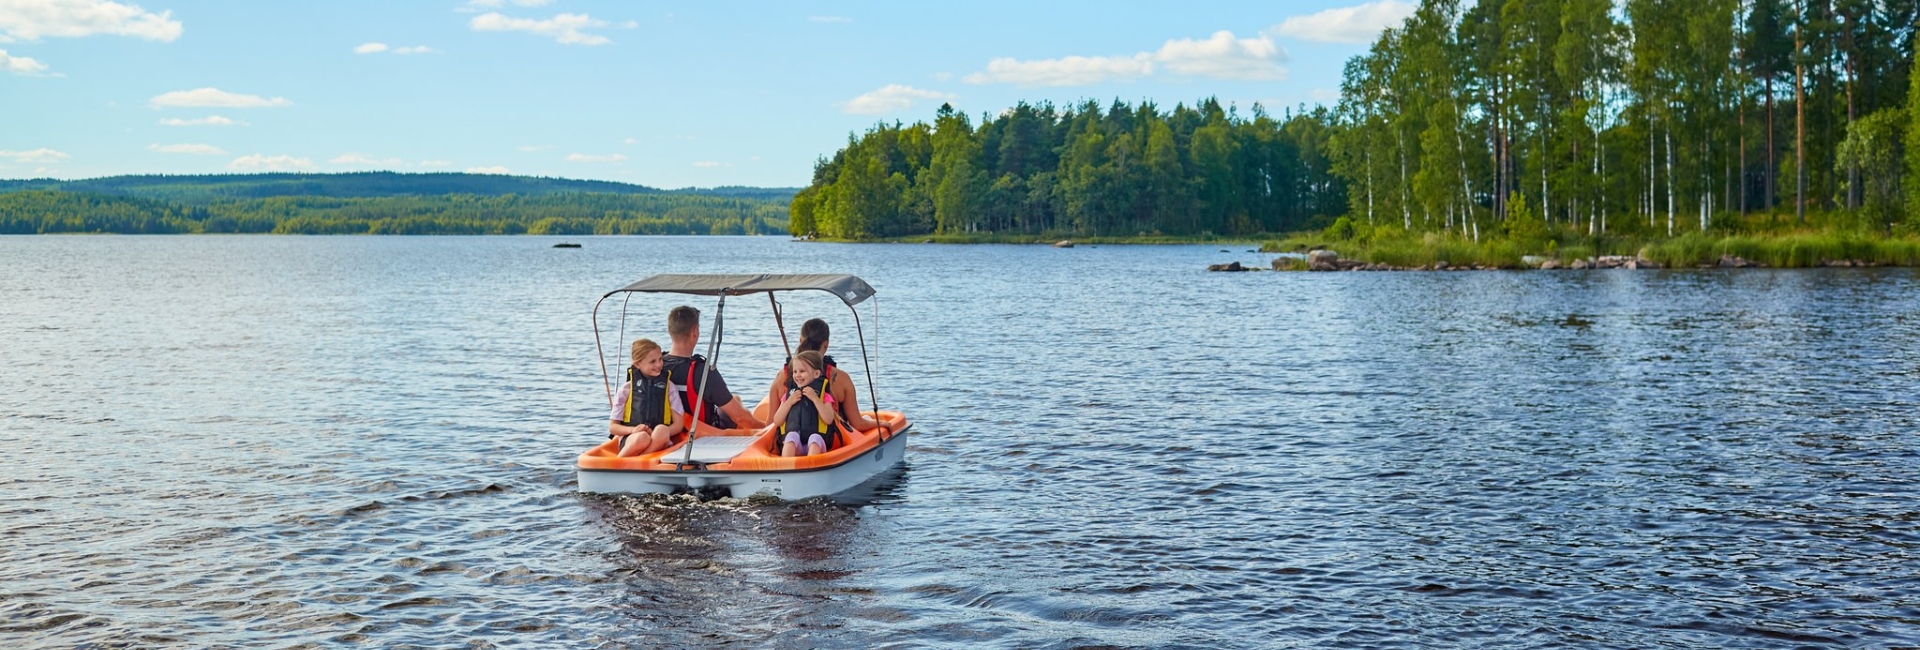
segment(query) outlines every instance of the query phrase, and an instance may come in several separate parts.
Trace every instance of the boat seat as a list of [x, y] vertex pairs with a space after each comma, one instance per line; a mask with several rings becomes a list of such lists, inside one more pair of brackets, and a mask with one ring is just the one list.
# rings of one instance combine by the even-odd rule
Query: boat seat
[[717, 463], [726, 462], [747, 450], [757, 438], [756, 436], [715, 436], [696, 438], [691, 443], [691, 458], [687, 457], [688, 450], [677, 448], [662, 454], [660, 462], [670, 464], [681, 462], [685, 459], [697, 463]]

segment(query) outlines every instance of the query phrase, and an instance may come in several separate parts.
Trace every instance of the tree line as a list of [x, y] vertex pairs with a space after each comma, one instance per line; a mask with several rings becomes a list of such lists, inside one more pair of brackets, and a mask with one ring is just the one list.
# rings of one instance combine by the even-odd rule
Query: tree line
[[1023, 104], [974, 124], [944, 105], [932, 124], [879, 124], [816, 165], [811, 185], [793, 197], [789, 225], [796, 235], [856, 238], [942, 233], [1231, 234], [1316, 228], [1343, 214], [1342, 232], [1445, 232], [1476, 240], [1521, 230], [1603, 236], [1647, 237], [1751, 227], [1763, 222], [1805, 226], [1811, 212], [1825, 224], [1884, 234], [1920, 227], [1920, 187], [1920, 87], [1911, 73], [1920, 0], [1423, 0], [1411, 15], [1346, 64], [1338, 106], [1271, 116], [1257, 106], [1245, 117], [1210, 100], [1162, 112], [1151, 103], [1101, 107], [1090, 101], [1064, 109]]
[[425, 196], [356, 197], [288, 196], [248, 199], [220, 199], [198, 204], [139, 197], [54, 190], [21, 190], [0, 194], [0, 234], [79, 233], [169, 234], [182, 233], [387, 234], [641, 234], [656, 235], [771, 234], [785, 231], [785, 207], [778, 201], [682, 193], [613, 194], [609, 193], [561, 193], [490, 196], [460, 194]]
[[941, 233], [1048, 233], [1128, 236], [1150, 234], [1195, 235], [1277, 232], [1302, 228], [1343, 210], [1347, 189], [1325, 155], [1333, 121], [1326, 109], [1273, 116], [1256, 104], [1247, 115], [1209, 99], [1164, 110], [1149, 101], [1131, 105], [1117, 100], [1104, 109], [1092, 100], [1068, 107], [1022, 103], [997, 116], [982, 116], [977, 127], [969, 116], [943, 104], [932, 123], [882, 124], [850, 139], [846, 147], [816, 164], [811, 183], [791, 199], [789, 229], [795, 235], [850, 239]]
[[450, 172], [408, 173], [382, 171], [341, 173], [279, 173], [179, 175], [128, 175], [76, 180], [38, 179], [0, 179], [0, 192], [37, 189], [130, 196], [202, 205], [216, 200], [300, 196], [356, 198], [463, 194], [488, 196], [569, 193], [620, 194], [688, 194], [787, 202], [795, 190], [787, 188], [723, 187], [700, 189], [665, 190], [641, 185], [609, 181]]
[[1348, 215], [1353, 224], [1418, 231], [1449, 231], [1476, 238], [1485, 227], [1503, 231], [1514, 217], [1587, 234], [1626, 232], [1666, 236], [1751, 221], [1755, 213], [1806, 223], [1808, 210], [1846, 215], [1860, 229], [1882, 231], [1919, 225], [1903, 203], [1902, 183], [1920, 180], [1920, 157], [1910, 138], [1919, 138], [1920, 101], [1909, 101], [1916, 0], [1462, 0], [1424, 0], [1412, 15], [1347, 64], [1328, 154], [1348, 191]]

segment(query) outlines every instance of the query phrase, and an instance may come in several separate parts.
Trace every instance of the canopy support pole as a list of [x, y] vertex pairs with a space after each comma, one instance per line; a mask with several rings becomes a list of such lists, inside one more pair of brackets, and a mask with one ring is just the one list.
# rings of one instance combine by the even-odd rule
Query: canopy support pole
[[783, 316], [781, 307], [775, 298], [775, 292], [767, 292], [767, 293], [777, 327], [780, 333], [786, 356], [783, 360], [783, 365], [792, 358], [793, 352], [786, 333], [784, 329]]
[[[861, 345], [863, 366], [865, 370], [867, 383], [869, 384], [869, 400], [877, 417], [879, 410], [877, 396], [873, 382], [873, 371], [864, 333], [857, 308], [852, 305], [848, 305], [856, 324], [856, 333]], [[883, 423], [877, 427], [880, 432], [880, 437], [883, 442], [889, 438], [891, 433]]]
[[603, 372], [603, 384], [605, 385], [608, 408], [611, 409], [613, 400], [610, 379], [608, 374], [598, 325], [597, 314], [600, 306], [611, 293], [609, 293], [596, 302], [593, 311], [594, 336], [596, 347], [596, 354]]
[[719, 346], [723, 336], [723, 323], [725, 299], [730, 288], [720, 291], [714, 321], [714, 331], [709, 343], [707, 358], [708, 365], [701, 375], [695, 399], [687, 405], [689, 418], [687, 441], [683, 446], [683, 460], [677, 464], [683, 467], [691, 464], [691, 448], [701, 422], [698, 413], [706, 408], [706, 390], [709, 378], [716, 372]]

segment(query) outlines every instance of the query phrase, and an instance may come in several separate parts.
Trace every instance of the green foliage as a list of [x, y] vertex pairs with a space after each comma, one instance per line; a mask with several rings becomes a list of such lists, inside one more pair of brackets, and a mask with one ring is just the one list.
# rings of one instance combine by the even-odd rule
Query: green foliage
[[1341, 251], [1346, 255], [1372, 262], [1404, 267], [1422, 267], [1444, 262], [1452, 266], [1486, 266], [1502, 268], [1520, 268], [1523, 252], [1515, 243], [1503, 240], [1477, 242], [1449, 233], [1406, 233], [1399, 236], [1387, 238], [1376, 238], [1369, 247], [1358, 251]]
[[682, 193], [616, 194], [586, 193], [554, 193], [532, 196], [483, 196], [467, 195], [342, 198], [307, 196], [216, 200], [202, 206], [150, 199], [52, 190], [27, 190], [0, 194], [0, 234], [69, 233], [241, 233], [338, 234], [772, 234], [785, 230], [783, 207], [771, 201]]
[[1515, 193], [1507, 203], [1506, 233], [1509, 239], [1524, 245], [1543, 245], [1547, 236], [1547, 225], [1537, 212], [1528, 206], [1524, 194]]
[[1800, 233], [1777, 237], [1736, 236], [1720, 238], [1697, 235], [1690, 235], [1650, 244], [1642, 250], [1641, 255], [1671, 267], [1686, 267], [1715, 263], [1723, 256], [1738, 257], [1775, 267], [1798, 268], [1817, 266], [1830, 260], [1847, 260], [1877, 264], [1910, 266], [1920, 264], [1920, 240], [1909, 238], [1879, 238], [1856, 234], [1832, 233]]
[[[1632, 236], [1723, 230], [1711, 222], [1715, 213], [1769, 211], [1803, 197], [1808, 214], [1854, 211], [1854, 227], [1893, 231], [1900, 220], [1920, 227], [1920, 128], [1905, 128], [1903, 153], [1897, 115], [1911, 110], [1906, 122], [1920, 121], [1920, 81], [1910, 75], [1920, 2], [1740, 0], [1423, 0], [1403, 22], [1384, 31], [1366, 52], [1347, 63], [1325, 150], [1347, 190], [1346, 212], [1360, 226], [1396, 225], [1411, 232], [1449, 232], [1465, 238], [1542, 236], [1535, 224], [1505, 224], [1511, 218], [1537, 219], [1551, 229]], [[1795, 176], [1805, 176], [1806, 192], [1798, 197]], [[1513, 211], [1508, 201], [1524, 201], [1531, 210]], [[1892, 206], [1902, 199], [1912, 204], [1902, 212]], [[1911, 186], [1899, 197], [1900, 176]]]
[[781, 203], [788, 201], [796, 190], [784, 188], [723, 187], [707, 189], [665, 190], [620, 182], [463, 173], [421, 173], [363, 172], [330, 174], [279, 173], [208, 175], [138, 175], [67, 181], [47, 179], [0, 180], [0, 192], [34, 189], [138, 197], [200, 206], [220, 201], [296, 196], [364, 198], [443, 195], [501, 196], [510, 195], [528, 196], [554, 194], [678, 194]]
[[1090, 102], [1060, 110], [1049, 104], [1020, 104], [998, 117], [986, 116], [975, 129], [967, 117], [943, 105], [932, 124], [879, 124], [816, 166], [812, 185], [795, 195], [789, 223], [793, 233], [839, 239], [897, 238], [928, 234], [1053, 234], [1061, 236], [1240, 235], [1307, 228], [1316, 215], [1337, 214], [1346, 193], [1325, 154], [1331, 118], [1324, 110], [1273, 118], [1258, 107], [1245, 119], [1208, 98], [1190, 108], [1183, 105], [1164, 113], [1151, 103], [1100, 105]]
[[1349, 217], [1343, 216], [1337, 219], [1332, 225], [1325, 230], [1325, 235], [1327, 238], [1340, 240], [1351, 240], [1356, 236], [1355, 228]]
[[1903, 109], [1888, 108], [1850, 124], [1846, 139], [1840, 143], [1835, 164], [1855, 170], [1854, 182], [1858, 183], [1857, 194], [1863, 197], [1860, 226], [1866, 230], [1883, 231], [1891, 227], [1899, 218], [1903, 207], [1900, 184], [1903, 160], [1902, 148], [1908, 117]]

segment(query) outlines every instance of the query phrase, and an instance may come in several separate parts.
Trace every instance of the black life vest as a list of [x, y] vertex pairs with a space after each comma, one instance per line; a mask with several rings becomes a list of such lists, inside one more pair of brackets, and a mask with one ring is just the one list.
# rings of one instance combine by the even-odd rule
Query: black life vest
[[671, 374], [665, 371], [658, 377], [647, 378], [635, 368], [629, 367], [627, 373], [629, 394], [620, 424], [624, 426], [644, 425], [650, 427], [663, 424], [673, 425], [673, 411], [669, 402]]
[[[696, 354], [685, 358], [685, 364], [668, 363], [663, 370], [663, 376], [668, 378], [669, 390], [682, 391], [683, 395], [682, 407], [698, 421], [708, 426], [720, 429], [731, 429], [735, 427], [735, 423], [721, 411], [720, 407], [706, 402], [699, 396], [701, 372], [711, 372], [704, 356]], [[681, 371], [677, 374], [672, 371], [677, 366], [682, 366]]]
[[[786, 419], [781, 428], [781, 440], [790, 432], [800, 432], [800, 442], [803, 448], [812, 434], [821, 435], [829, 451], [842, 446], [841, 427], [836, 413], [821, 414], [812, 400], [803, 397], [788, 410]], [[829, 358], [825, 364], [827, 368], [809, 386], [825, 399], [829, 396], [834, 365]], [[801, 388], [793, 381], [789, 367], [786, 386], [789, 391]], [[839, 408], [836, 402], [834, 408]]]

